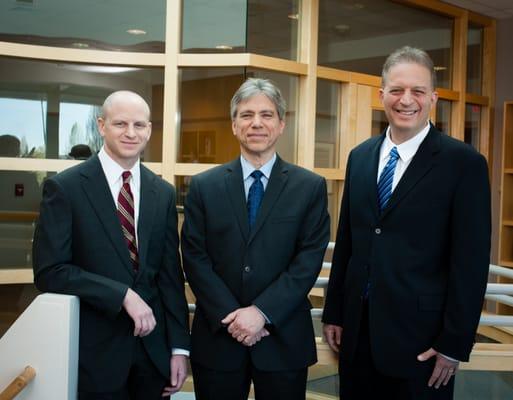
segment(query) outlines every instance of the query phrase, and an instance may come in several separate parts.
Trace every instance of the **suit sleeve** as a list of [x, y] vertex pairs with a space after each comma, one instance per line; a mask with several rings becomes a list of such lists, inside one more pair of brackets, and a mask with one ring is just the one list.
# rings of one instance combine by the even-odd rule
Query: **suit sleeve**
[[343, 194], [336, 239], [327, 291], [322, 319], [322, 323], [342, 326], [343, 316], [343, 291], [347, 266], [351, 256], [352, 242], [350, 216], [350, 201], [349, 197], [350, 189], [350, 175], [351, 153], [347, 163]]
[[301, 304], [306, 299], [318, 276], [329, 239], [330, 222], [327, 210], [327, 196], [326, 181], [320, 177], [316, 183], [316, 187], [312, 188], [310, 200], [297, 238], [296, 253], [290, 264], [271, 285], [266, 288], [253, 302], [269, 319], [274, 326], [278, 327], [287, 321], [289, 316], [296, 311]]
[[73, 243], [72, 226], [72, 208], [64, 189], [57, 180], [51, 178], [45, 181], [39, 219], [35, 233], [33, 245], [33, 258], [34, 280], [36, 287], [43, 292], [52, 292], [78, 296], [80, 300], [103, 312], [111, 318], [115, 318], [121, 309], [128, 286], [103, 276], [86, 271], [72, 263], [72, 247]]
[[491, 224], [490, 190], [486, 160], [480, 155], [475, 153], [463, 170], [463, 174], [456, 189], [452, 206], [450, 223], [451, 235], [448, 294], [445, 310], [443, 328], [433, 347], [443, 354], [461, 361], [468, 361], [473, 344], [480, 317], [488, 276], [490, 248]]
[[182, 252], [185, 272], [189, 283], [196, 297], [197, 301], [208, 320], [212, 331], [215, 332], [223, 327], [221, 321], [231, 312], [241, 307], [239, 303], [231, 291], [213, 269], [213, 264], [208, 254], [206, 239], [206, 229], [205, 225], [206, 215], [199, 184], [193, 177], [184, 207], [185, 213], [184, 223], [182, 229]]
[[172, 348], [177, 348], [187, 350], [190, 348], [188, 303], [185, 296], [184, 283], [184, 277], [181, 265], [179, 250], [179, 243], [177, 223], [176, 199], [174, 189], [171, 187], [171, 194], [167, 216], [167, 223], [165, 244], [163, 260], [157, 279], [157, 283], [161, 300], [165, 311], [166, 329], [168, 340]]

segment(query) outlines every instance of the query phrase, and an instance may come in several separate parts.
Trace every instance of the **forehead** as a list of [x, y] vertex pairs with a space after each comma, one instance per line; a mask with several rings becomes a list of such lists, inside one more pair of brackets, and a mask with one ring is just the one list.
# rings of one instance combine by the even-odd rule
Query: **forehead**
[[237, 109], [239, 112], [246, 111], [252, 111], [257, 112], [266, 110], [270, 110], [276, 112], [277, 110], [275, 105], [273, 101], [266, 96], [265, 94], [259, 93], [248, 98], [242, 101], [238, 104]]
[[116, 99], [116, 101], [111, 102], [106, 109], [106, 116], [112, 119], [124, 119], [145, 120], [149, 120], [149, 109], [147, 105], [143, 102], [136, 98], [124, 98], [120, 99]]
[[407, 84], [417, 86], [431, 86], [431, 74], [428, 68], [420, 64], [414, 63], [398, 63], [389, 69], [387, 76], [386, 86]]

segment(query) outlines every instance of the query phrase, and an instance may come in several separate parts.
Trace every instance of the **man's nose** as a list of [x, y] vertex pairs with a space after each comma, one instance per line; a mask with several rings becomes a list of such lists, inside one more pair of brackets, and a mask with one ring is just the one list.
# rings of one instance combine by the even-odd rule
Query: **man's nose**
[[253, 119], [252, 122], [252, 126], [260, 127], [262, 125], [262, 121], [261, 117], [257, 114], [256, 114]]
[[410, 90], [405, 90], [400, 100], [402, 105], [403, 104], [408, 105], [412, 103], [412, 94]]

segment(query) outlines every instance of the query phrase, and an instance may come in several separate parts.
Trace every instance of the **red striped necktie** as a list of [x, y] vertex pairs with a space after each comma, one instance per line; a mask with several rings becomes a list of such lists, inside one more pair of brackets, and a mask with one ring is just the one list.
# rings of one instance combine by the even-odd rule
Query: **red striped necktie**
[[138, 253], [135, 233], [134, 206], [134, 200], [129, 183], [131, 176], [130, 171], [124, 171], [122, 174], [123, 183], [118, 196], [118, 215], [126, 242], [128, 247], [130, 258], [132, 262], [134, 270], [138, 272], [139, 262]]

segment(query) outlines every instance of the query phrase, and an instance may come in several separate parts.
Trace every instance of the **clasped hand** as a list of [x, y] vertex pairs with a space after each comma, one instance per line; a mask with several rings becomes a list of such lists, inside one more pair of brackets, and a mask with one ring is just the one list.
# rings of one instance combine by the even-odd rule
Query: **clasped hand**
[[252, 305], [248, 307], [240, 308], [228, 314], [221, 322], [228, 327], [226, 328], [233, 338], [242, 344], [248, 346], [253, 346], [264, 337], [269, 335], [269, 332], [264, 328], [266, 322], [264, 317], [257, 307]]

